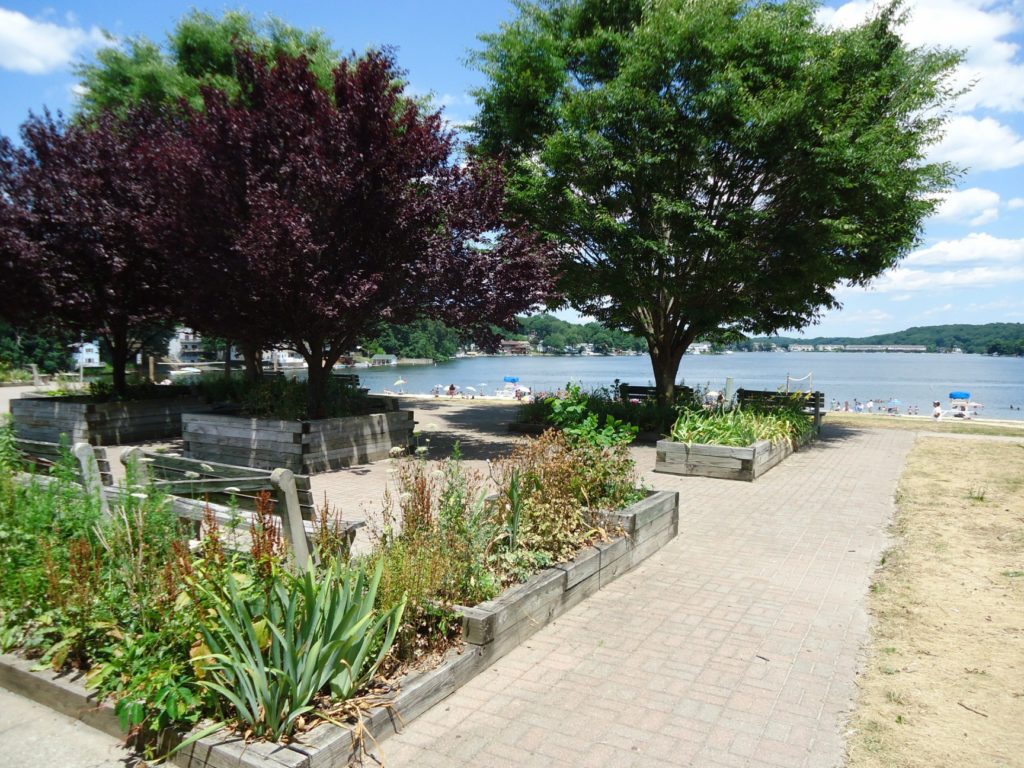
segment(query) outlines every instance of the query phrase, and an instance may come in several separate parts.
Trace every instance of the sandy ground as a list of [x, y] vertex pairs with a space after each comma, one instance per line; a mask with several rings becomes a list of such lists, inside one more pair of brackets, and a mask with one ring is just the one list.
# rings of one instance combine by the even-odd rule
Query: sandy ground
[[823, 419], [827, 424], [860, 428], [883, 428], [951, 434], [998, 435], [1020, 437], [1024, 437], [1024, 421], [1002, 420], [983, 418], [965, 420], [950, 418], [936, 420], [930, 416], [910, 416], [906, 415], [892, 416], [881, 414], [870, 414], [847, 412], [828, 412]]
[[850, 726], [848, 768], [960, 766], [1024, 766], [1024, 574], [1024, 440], [951, 440], [939, 437], [920, 437], [911, 454], [898, 490], [898, 512], [894, 528], [897, 544], [887, 553], [872, 588], [871, 607], [875, 624], [865, 672], [859, 681], [860, 699]]

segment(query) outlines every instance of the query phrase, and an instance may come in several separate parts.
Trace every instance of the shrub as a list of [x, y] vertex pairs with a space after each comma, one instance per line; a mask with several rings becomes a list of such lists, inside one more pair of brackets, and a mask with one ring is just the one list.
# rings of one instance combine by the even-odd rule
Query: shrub
[[592, 416], [596, 422], [593, 426], [597, 430], [603, 430], [610, 424], [632, 425], [639, 431], [666, 434], [676, 418], [678, 407], [689, 404], [661, 405], [654, 399], [624, 402], [618, 396], [617, 388], [599, 388], [586, 393], [577, 385], [571, 383], [566, 385], [564, 393], [542, 398], [521, 406], [519, 417], [522, 422], [562, 427], [579, 424]]
[[499, 583], [487, 565], [487, 555], [495, 530], [479, 475], [465, 471], [457, 445], [454, 455], [434, 469], [422, 458], [403, 459], [395, 463], [395, 491], [386, 493], [383, 515], [384, 525], [369, 562], [383, 568], [378, 598], [379, 609], [386, 610], [405, 596], [408, 606], [396, 646], [399, 658], [408, 661], [434, 649], [451, 637], [457, 628], [453, 606], [474, 604], [497, 595]]
[[[198, 392], [211, 402], [227, 402], [237, 404], [245, 414], [252, 417], [271, 418], [286, 420], [305, 419], [307, 412], [307, 382], [281, 376], [252, 382], [240, 377], [227, 378], [219, 376], [203, 378], [196, 386]], [[371, 401], [366, 394], [342, 381], [331, 378], [327, 383], [325, 397], [326, 417], [339, 417], [371, 413], [374, 409]]]
[[573, 438], [555, 430], [549, 430], [537, 439], [526, 441], [517, 447], [508, 458], [496, 464], [496, 479], [499, 490], [499, 524], [505, 533], [502, 561], [504, 581], [519, 580], [538, 567], [569, 559], [582, 547], [604, 533], [604, 514], [632, 503], [642, 497], [633, 461], [625, 444], [606, 445]]

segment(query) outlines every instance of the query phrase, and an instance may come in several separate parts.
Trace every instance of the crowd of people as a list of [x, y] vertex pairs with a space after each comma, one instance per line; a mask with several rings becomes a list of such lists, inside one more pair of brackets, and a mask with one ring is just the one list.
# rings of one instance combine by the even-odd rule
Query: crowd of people
[[[831, 402], [831, 411], [838, 412], [877, 413], [892, 415], [897, 415], [901, 413], [899, 400], [891, 399], [887, 401], [880, 398], [876, 399], [869, 399], [864, 402], [854, 398], [852, 405], [849, 400], [841, 402], [837, 399], [833, 398]], [[903, 412], [907, 415], [919, 415], [918, 405], [908, 405]]]

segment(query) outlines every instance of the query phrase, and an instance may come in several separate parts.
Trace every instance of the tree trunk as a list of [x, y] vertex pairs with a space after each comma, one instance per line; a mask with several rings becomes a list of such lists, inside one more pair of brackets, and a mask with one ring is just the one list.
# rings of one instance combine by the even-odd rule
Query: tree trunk
[[675, 381], [682, 357], [689, 344], [663, 347], [658, 344], [648, 340], [649, 349], [655, 380], [658, 402], [663, 405], [672, 405], [675, 401]]
[[299, 345], [299, 350], [309, 350], [301, 352], [307, 364], [307, 419], [320, 419], [328, 417], [326, 400], [333, 367], [340, 357], [341, 352], [335, 351], [346, 348], [335, 340], [330, 342], [330, 347], [327, 343], [314, 340], [307, 340], [305, 345]]
[[111, 350], [112, 378], [113, 393], [119, 398], [123, 398], [127, 392], [126, 368], [129, 354], [129, 348], [126, 329], [114, 329], [109, 338], [109, 342]]
[[307, 358], [307, 419], [319, 419], [326, 418], [326, 402], [327, 386], [330, 374], [330, 367], [324, 365], [323, 355], [311, 359]]
[[247, 381], [252, 382], [256, 382], [260, 380], [263, 372], [261, 354], [261, 349], [256, 345], [251, 343], [247, 343], [242, 345], [242, 350], [245, 363], [245, 376]]

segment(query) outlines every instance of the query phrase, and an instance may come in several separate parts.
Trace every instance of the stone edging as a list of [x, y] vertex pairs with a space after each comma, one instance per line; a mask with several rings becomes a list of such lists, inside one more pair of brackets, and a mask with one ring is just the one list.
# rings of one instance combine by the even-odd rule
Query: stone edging
[[[400, 691], [389, 707], [378, 707], [365, 714], [363, 724], [373, 738], [366, 737], [366, 743], [381, 742], [460, 687], [546, 625], [650, 556], [679, 533], [679, 501], [677, 492], [659, 491], [611, 516], [610, 523], [621, 527], [626, 535], [583, 550], [576, 559], [542, 571], [523, 584], [511, 588], [496, 599], [462, 610], [465, 646], [449, 653], [437, 667], [404, 677]], [[173, 763], [189, 768], [284, 768], [324, 768], [346, 764], [357, 755], [351, 728], [325, 723], [287, 745], [264, 742], [247, 743], [234, 734], [218, 734], [203, 738], [175, 755]], [[0, 657], [0, 685], [114, 735], [120, 735], [112, 708], [106, 704], [98, 706], [77, 679], [30, 671], [31, 663], [6, 654]]]

